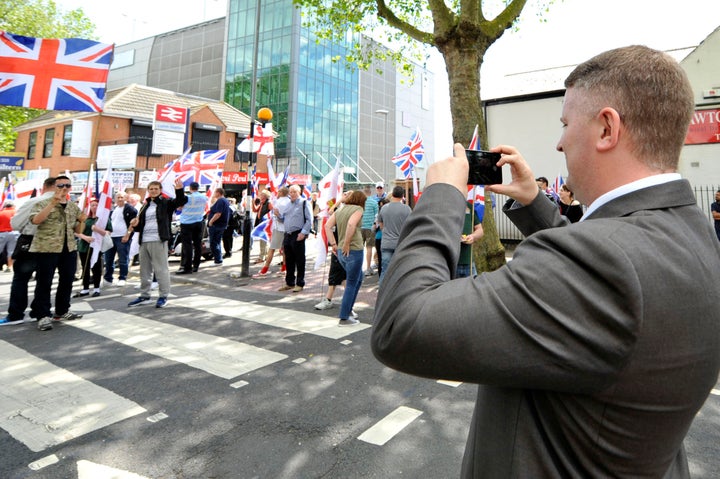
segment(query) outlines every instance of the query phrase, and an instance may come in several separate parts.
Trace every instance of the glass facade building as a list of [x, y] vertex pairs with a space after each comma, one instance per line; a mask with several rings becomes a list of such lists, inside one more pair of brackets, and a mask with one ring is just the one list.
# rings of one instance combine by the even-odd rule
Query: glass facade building
[[[347, 46], [318, 42], [312, 33], [301, 25], [300, 11], [294, 7], [291, 0], [262, 0], [259, 32], [256, 93], [256, 108], [267, 107], [273, 111], [273, 127], [278, 135], [275, 141], [275, 155], [280, 169], [289, 164], [295, 172], [311, 175], [318, 180], [333, 167], [337, 157], [347, 166], [356, 166], [358, 155], [358, 118], [359, 72], [348, 68], [343, 60]], [[228, 6], [225, 81], [225, 101], [246, 113], [251, 113], [251, 82], [252, 78], [257, 0], [230, 0]]]

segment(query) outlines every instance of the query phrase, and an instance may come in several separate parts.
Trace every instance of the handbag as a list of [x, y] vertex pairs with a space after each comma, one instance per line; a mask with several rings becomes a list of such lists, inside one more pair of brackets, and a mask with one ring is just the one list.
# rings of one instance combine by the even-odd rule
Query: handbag
[[33, 239], [33, 235], [21, 234], [18, 238], [14, 249], [12, 253], [11, 258], [15, 260], [22, 258], [28, 254]]
[[105, 252], [109, 250], [114, 247], [114, 244], [110, 235], [106, 234], [107, 235], [103, 235], [101, 247], [101, 252]]

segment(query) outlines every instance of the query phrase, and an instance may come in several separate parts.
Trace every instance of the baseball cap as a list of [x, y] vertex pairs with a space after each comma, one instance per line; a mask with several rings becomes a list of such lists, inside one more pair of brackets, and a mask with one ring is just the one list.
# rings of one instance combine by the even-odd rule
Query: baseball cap
[[384, 188], [384, 186], [382, 182], [377, 182], [376, 184], [376, 188]]

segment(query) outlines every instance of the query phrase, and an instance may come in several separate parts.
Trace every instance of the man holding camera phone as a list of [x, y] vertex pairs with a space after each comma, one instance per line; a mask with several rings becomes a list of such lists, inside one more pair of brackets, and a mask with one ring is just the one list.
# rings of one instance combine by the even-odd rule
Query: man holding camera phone
[[[430, 166], [425, 191], [407, 222], [378, 296], [372, 340], [373, 354], [390, 367], [420, 376], [478, 383], [479, 390], [462, 467], [462, 477], [632, 477], [689, 478], [689, 470], [682, 440], [717, 379], [720, 365], [720, 314], [714, 298], [697, 285], [720, 283], [720, 246], [688, 183], [675, 172], [694, 105], [693, 92], [682, 68], [668, 55], [639, 45], [607, 51], [578, 66], [565, 81], [566, 91], [561, 121], [564, 128], [557, 149], [565, 154], [569, 175], [567, 180], [583, 203], [590, 205], [582, 221], [571, 225], [538, 189], [532, 172], [516, 148], [501, 145], [491, 150], [503, 154], [497, 166], [510, 165], [511, 183], [487, 186], [485, 190], [511, 196], [516, 201], [503, 209], [527, 237], [518, 247], [511, 262], [496, 271], [450, 281], [460, 249], [456, 239], [462, 225], [468, 168], [463, 147], [455, 144], [455, 156]], [[547, 276], [548, 263], [563, 274]]]

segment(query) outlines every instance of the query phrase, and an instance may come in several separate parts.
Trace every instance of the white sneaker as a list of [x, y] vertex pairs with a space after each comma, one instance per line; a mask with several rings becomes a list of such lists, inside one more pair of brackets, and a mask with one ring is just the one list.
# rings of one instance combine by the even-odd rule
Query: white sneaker
[[371, 268], [372, 269], [368, 269], [364, 272], [364, 276], [372, 276], [374, 274], [374, 270]]
[[352, 311], [351, 309], [350, 318], [354, 319], [358, 319], [358, 314], [353, 310]]
[[126, 281], [124, 280], [119, 280], [117, 284], [117, 286], [122, 287], [124, 287], [126, 285]]
[[158, 289], [159, 285], [159, 283], [157, 282], [152, 282], [151, 285], [151, 290], [153, 290]]
[[103, 286], [106, 287], [113, 287], [114, 285], [112, 281], [103, 280]]
[[349, 319], [340, 319], [338, 325], [341, 326], [350, 326], [354, 325], [359, 324], [358, 320], [351, 318], [347, 318]]
[[313, 307], [318, 310], [325, 310], [331, 308], [333, 305], [332, 301], [326, 298], [322, 298], [324, 299]]

